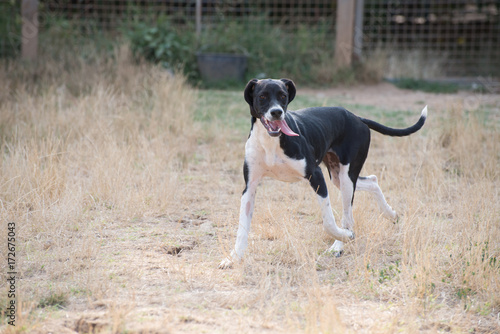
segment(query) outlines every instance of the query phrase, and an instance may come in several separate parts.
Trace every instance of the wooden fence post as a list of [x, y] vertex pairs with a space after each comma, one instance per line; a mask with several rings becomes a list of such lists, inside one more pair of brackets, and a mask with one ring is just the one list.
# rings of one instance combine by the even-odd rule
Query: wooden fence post
[[30, 60], [36, 60], [37, 56], [38, 38], [38, 0], [22, 0], [21, 6], [22, 26], [22, 38], [21, 55], [23, 59]]
[[335, 64], [339, 68], [351, 66], [353, 52], [355, 12], [356, 4], [356, 0], [337, 0], [337, 11], [336, 30], [335, 53]]

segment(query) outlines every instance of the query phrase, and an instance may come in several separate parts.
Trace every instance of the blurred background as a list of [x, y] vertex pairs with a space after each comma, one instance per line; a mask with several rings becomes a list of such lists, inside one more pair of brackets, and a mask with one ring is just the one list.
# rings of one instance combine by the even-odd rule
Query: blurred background
[[488, 81], [488, 89], [497, 89], [496, 80], [500, 75], [500, 30], [499, 1], [485, 0], [459, 0], [391, 1], [387, 0], [355, 1], [313, 0], [191, 0], [187, 1], [169, 0], [142, 1], [128, 0], [26, 0], [20, 1], [0, 0], [0, 57], [23, 57], [33, 59], [46, 55], [52, 56], [73, 44], [82, 45], [88, 43], [101, 50], [112, 50], [117, 43], [129, 43], [135, 57], [141, 57], [175, 71], [181, 69], [192, 83], [206, 83], [207, 77], [200, 73], [200, 53], [218, 53], [242, 56], [242, 68], [236, 78], [240, 81], [255, 77], [290, 77], [302, 84], [325, 85], [354, 81], [370, 82], [384, 79], [426, 79], [480, 84]]

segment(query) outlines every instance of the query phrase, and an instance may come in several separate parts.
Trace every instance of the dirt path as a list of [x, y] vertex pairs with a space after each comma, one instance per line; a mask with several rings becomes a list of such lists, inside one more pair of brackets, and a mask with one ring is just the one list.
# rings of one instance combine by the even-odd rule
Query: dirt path
[[301, 89], [298, 94], [310, 94], [319, 98], [328, 97], [334, 97], [346, 103], [368, 105], [383, 107], [394, 110], [406, 110], [414, 108], [413, 106], [418, 105], [427, 104], [430, 110], [435, 109], [442, 110], [453, 106], [458, 107], [462, 107], [468, 111], [476, 110], [482, 106], [486, 106], [493, 109], [500, 110], [500, 94], [483, 94], [470, 91], [460, 91], [455, 94], [437, 94], [418, 91], [406, 90], [400, 89], [389, 83], [381, 83], [373, 85], [361, 85], [353, 87], [339, 87], [323, 90]]

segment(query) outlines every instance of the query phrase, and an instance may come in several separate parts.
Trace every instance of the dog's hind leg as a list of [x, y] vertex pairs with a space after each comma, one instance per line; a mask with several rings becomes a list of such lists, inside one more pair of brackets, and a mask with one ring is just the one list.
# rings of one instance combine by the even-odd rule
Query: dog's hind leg
[[354, 239], [354, 233], [348, 229], [340, 228], [337, 225], [332, 211], [327, 189], [325, 181], [320, 167], [316, 167], [314, 171], [309, 180], [310, 184], [317, 195], [318, 202], [321, 208], [323, 221], [323, 225], [327, 233], [338, 240], [348, 241], [349, 240]]
[[378, 184], [376, 175], [371, 175], [366, 177], [359, 177], [357, 181], [357, 187], [356, 185], [357, 190], [367, 191], [373, 194], [383, 215], [388, 219], [392, 221], [397, 221], [397, 215], [395, 211], [389, 206], [381, 189]]

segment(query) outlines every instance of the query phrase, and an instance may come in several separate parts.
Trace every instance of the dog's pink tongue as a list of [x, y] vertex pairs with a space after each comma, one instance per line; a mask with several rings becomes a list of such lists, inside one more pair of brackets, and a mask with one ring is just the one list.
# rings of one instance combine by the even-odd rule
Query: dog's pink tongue
[[298, 136], [300, 135], [296, 133], [292, 130], [289, 127], [285, 120], [281, 120], [279, 121], [275, 121], [277, 125], [281, 128], [281, 130], [285, 135], [292, 136]]

